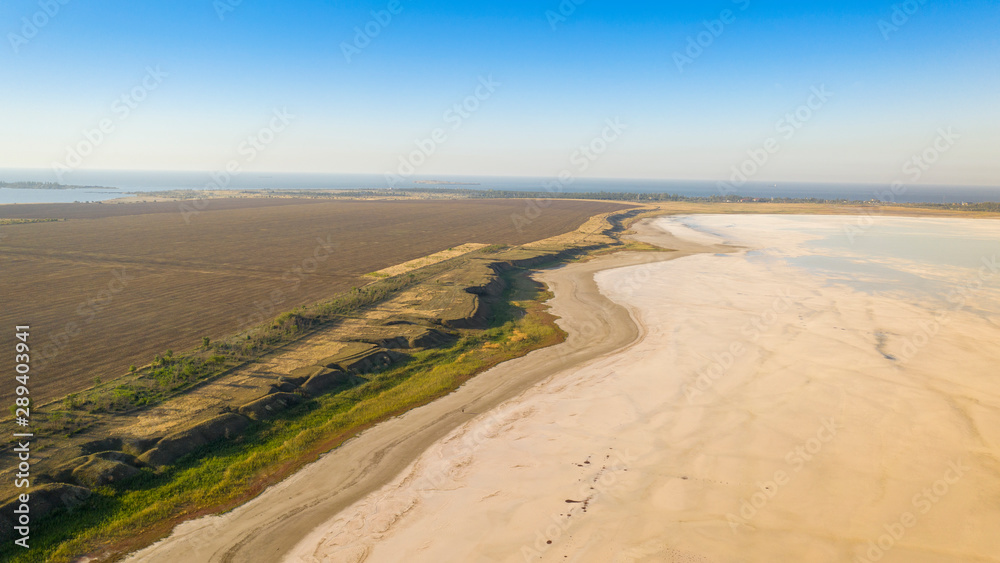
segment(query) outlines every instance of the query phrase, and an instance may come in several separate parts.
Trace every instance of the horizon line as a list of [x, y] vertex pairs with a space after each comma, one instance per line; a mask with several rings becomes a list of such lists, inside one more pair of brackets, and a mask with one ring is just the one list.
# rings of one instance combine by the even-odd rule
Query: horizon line
[[[742, 186], [780, 185], [799, 184], [833, 186], [876, 186], [891, 185], [893, 182], [865, 181], [856, 180], [850, 181], [780, 180], [748, 180]], [[586, 176], [573, 179], [581, 181], [687, 182], [707, 184], [730, 184], [726, 179], [702, 179], [691, 178]], [[536, 180], [541, 179], [550, 180], [559, 176], [548, 176], [481, 174], [483, 175], [443, 173], [438, 175], [416, 174], [407, 180], [425, 181], [440, 178], [472, 178], [483, 179], [490, 178]], [[294, 171], [257, 171], [253, 172], [243, 172], [241, 176], [259, 177], [263, 175], [312, 175], [384, 177], [384, 173], [362, 172]], [[176, 169], [145, 169], [105, 168], [103, 169], [81, 169], [75, 170], [93, 173], [110, 172], [137, 173], [209, 174], [219, 171], [212, 170]], [[932, 188], [963, 187], [967, 188], [1000, 189], [1000, 184], [957, 183], [909, 183], [904, 185], [915, 187]], [[50, 172], [50, 168], [20, 168], [0, 167], [0, 172], [16, 171]], [[7, 183], [28, 180], [4, 179]]]

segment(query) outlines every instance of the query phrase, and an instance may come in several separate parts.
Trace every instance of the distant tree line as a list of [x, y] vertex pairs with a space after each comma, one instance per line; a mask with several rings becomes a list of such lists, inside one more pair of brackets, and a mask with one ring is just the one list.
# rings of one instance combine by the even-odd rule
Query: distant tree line
[[658, 193], [616, 192], [611, 191], [591, 192], [535, 191], [449, 189], [445, 190], [432, 188], [407, 188], [403, 190], [394, 190], [394, 193], [446, 193], [463, 196], [473, 199], [580, 199], [637, 202], [747, 202], [808, 203], [849, 203], [847, 199], [831, 200], [812, 198], [765, 198], [734, 195], [688, 196], [669, 193]]
[[953, 210], [977, 212], [1000, 212], [1000, 202], [982, 202], [980, 203], [947, 203], [943, 204], [929, 203], [914, 204], [912, 206], [946, 210]]
[[[473, 199], [539, 199], [543, 198], [556, 199], [577, 199], [637, 202], [746, 203], [787, 203], [860, 205], [877, 206], [886, 205], [968, 211], [1000, 211], [1000, 203], [993, 202], [979, 203], [952, 203], [948, 204], [887, 202], [875, 199], [865, 200], [852, 200], [844, 198], [832, 199], [817, 198], [765, 197], [742, 196], [737, 194], [700, 196], [687, 196], [669, 193], [639, 193], [603, 191], [599, 192], [581, 192], [537, 191], [533, 192], [506, 190], [485, 190], [447, 189], [447, 193], [464, 196]], [[444, 191], [440, 189], [428, 188], [409, 188], [392, 192], [401, 195], [406, 192], [417, 193], [431, 193]]]

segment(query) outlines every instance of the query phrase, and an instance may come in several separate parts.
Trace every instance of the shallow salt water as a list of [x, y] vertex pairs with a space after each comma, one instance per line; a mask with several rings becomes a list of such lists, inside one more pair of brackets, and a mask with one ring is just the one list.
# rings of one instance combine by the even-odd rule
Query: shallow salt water
[[882, 217], [798, 216], [691, 216], [663, 220], [663, 225], [681, 235], [689, 229], [713, 236], [716, 240], [738, 245], [749, 245], [761, 249], [747, 252], [748, 259], [767, 261], [777, 260], [823, 277], [831, 284], [843, 284], [855, 290], [876, 294], [893, 293], [934, 301], [936, 306], [947, 307], [954, 304], [955, 292], [972, 285], [977, 294], [977, 307], [985, 312], [994, 305], [1000, 308], [996, 293], [997, 283], [978, 283], [1000, 277], [1000, 220], [982, 220]]

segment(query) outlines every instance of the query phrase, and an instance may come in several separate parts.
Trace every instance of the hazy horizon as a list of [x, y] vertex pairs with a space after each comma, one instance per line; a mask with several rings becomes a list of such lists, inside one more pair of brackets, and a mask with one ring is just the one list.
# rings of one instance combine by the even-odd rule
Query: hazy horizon
[[[114, 174], [152, 175], [157, 174], [189, 175], [209, 178], [219, 170], [107, 168], [101, 169], [80, 168], [64, 175], [67, 184], [81, 185], [81, 182], [70, 182], [74, 178], [84, 178], [89, 175]], [[476, 180], [492, 179], [549, 181], [558, 176], [503, 174], [442, 174], [415, 174], [407, 178], [412, 182]], [[271, 176], [315, 176], [377, 178], [380, 184], [385, 184], [384, 173], [351, 171], [337, 172], [290, 170], [245, 170], [246, 176], [264, 177]], [[696, 178], [622, 176], [582, 176], [576, 179], [587, 182], [628, 182], [717, 184], [725, 182], [725, 178], [706, 179]], [[58, 175], [50, 168], [24, 168], [0, 167], [0, 182], [28, 181], [41, 182], [58, 180]], [[746, 181], [747, 186], [764, 185], [786, 185], [797, 184], [815, 186], [884, 186], [883, 183], [861, 180], [846, 181], [768, 180], [754, 180]], [[956, 182], [934, 183], [914, 183], [924, 188], [943, 187], [962, 187], [992, 189], [1000, 189], [1000, 179], [994, 183], [970, 183]], [[233, 178], [234, 182], [241, 177], [242, 173]]]
[[[948, 203], [1000, 201], [1000, 187], [955, 185], [903, 185], [894, 191], [889, 184], [861, 183], [780, 182], [750, 181], [738, 187], [719, 182], [692, 180], [609, 178], [581, 177], [565, 183], [554, 177], [423, 175], [415, 175], [397, 184], [396, 189], [412, 190], [416, 188], [486, 190], [525, 192], [585, 193], [589, 192], [662, 193], [693, 197], [725, 195], [768, 198], [812, 198], [836, 200], [864, 201], [874, 199], [903, 203]], [[0, 204], [19, 203], [65, 203], [77, 201], [101, 201], [115, 198], [127, 193], [141, 193], [171, 190], [201, 190], [205, 189], [301, 191], [318, 190], [388, 190], [384, 175], [374, 174], [248, 172], [232, 176], [222, 172], [193, 171], [78, 170], [71, 177], [77, 186], [109, 187], [115, 190], [75, 189], [0, 189]], [[54, 182], [58, 180], [49, 169], [0, 169], [0, 181]]]

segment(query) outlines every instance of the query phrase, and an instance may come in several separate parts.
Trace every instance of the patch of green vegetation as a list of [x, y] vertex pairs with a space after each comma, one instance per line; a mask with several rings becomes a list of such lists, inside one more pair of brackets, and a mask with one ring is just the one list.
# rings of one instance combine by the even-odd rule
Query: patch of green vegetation
[[631, 241], [624, 244], [620, 247], [613, 249], [615, 252], [625, 250], [625, 251], [642, 252], [674, 252], [677, 250], [673, 249], [665, 248], [642, 242]]
[[504, 251], [509, 249], [511, 247], [509, 245], [501, 244], [493, 244], [484, 247], [480, 249], [480, 252], [486, 254], [496, 254]]
[[0, 225], [8, 225], [29, 224], [34, 223], [57, 222], [61, 219], [53, 218], [4, 218], [0, 220]]
[[[0, 548], [7, 562], [55, 561], [63, 562], [105, 546], [137, 547], [128, 543], [137, 530], [147, 530], [205, 507], [224, 507], [245, 499], [248, 489], [259, 491], [262, 485], [278, 476], [273, 468], [295, 466], [310, 460], [322, 445], [335, 446], [367, 426], [451, 392], [475, 374], [497, 364], [558, 341], [562, 333], [550, 322], [542, 304], [549, 296], [536, 283], [513, 271], [504, 275], [507, 287], [504, 301], [496, 307], [490, 329], [468, 333], [450, 348], [416, 352], [404, 363], [375, 375], [366, 384], [310, 400], [268, 423], [254, 423], [248, 433], [197, 452], [159, 474], [146, 469], [125, 491], [108, 487], [97, 489], [88, 504], [69, 514], [56, 515], [33, 528], [33, 550], [12, 552], [7, 545]], [[156, 368], [166, 375], [177, 374], [176, 367], [185, 364], [170, 352], [158, 357]], [[293, 322], [294, 314], [283, 322]]]
[[129, 375], [106, 381], [100, 377], [95, 377], [93, 387], [77, 394], [70, 401], [64, 400], [45, 407], [48, 415], [59, 411], [58, 423], [43, 423], [36, 433], [40, 436], [73, 433], [83, 424], [84, 413], [91, 415], [116, 412], [120, 413], [158, 404], [200, 383], [220, 377], [233, 369], [268, 353], [277, 347], [302, 337], [310, 331], [379, 303], [419, 281], [416, 275], [409, 274], [386, 279], [348, 292], [309, 308], [301, 308], [281, 314], [270, 322], [256, 327], [236, 337], [217, 342], [203, 336], [200, 348], [181, 354], [169, 350], [163, 354], [155, 356], [148, 366], [129, 370]]
[[91, 414], [128, 411], [140, 407], [157, 403], [196, 382], [216, 373], [226, 365], [228, 358], [222, 355], [195, 354], [176, 356], [169, 350], [163, 354], [155, 356], [150, 365], [141, 371], [134, 366], [130, 366], [129, 374], [133, 376], [105, 382], [99, 377], [94, 378], [94, 388], [69, 395], [62, 400], [61, 424], [52, 427], [43, 426], [43, 430], [62, 432], [68, 430], [67, 425], [75, 419], [73, 411], [85, 411]]

